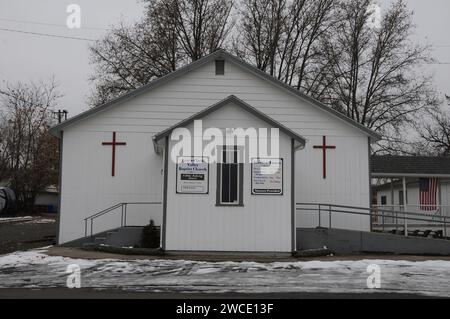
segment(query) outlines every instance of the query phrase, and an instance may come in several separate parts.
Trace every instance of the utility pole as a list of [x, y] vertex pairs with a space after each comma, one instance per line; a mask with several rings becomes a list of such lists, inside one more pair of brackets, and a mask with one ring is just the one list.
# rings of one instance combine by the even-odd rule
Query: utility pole
[[67, 120], [68, 115], [68, 111], [66, 110], [59, 110], [52, 113], [55, 114], [56, 114], [58, 119], [58, 124], [62, 123], [62, 122]]

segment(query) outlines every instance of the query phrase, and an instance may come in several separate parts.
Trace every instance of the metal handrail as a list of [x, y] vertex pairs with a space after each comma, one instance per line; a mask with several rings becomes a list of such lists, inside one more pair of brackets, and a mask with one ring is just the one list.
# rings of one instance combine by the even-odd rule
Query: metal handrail
[[83, 220], [94, 219], [107, 213], [123, 205], [123, 203], [120, 203], [105, 209], [86, 218]]
[[[430, 217], [430, 215], [420, 213], [403, 211], [397, 211], [374, 208], [370, 208], [330, 204], [308, 203], [296, 203], [297, 206], [313, 206], [300, 208], [296, 207], [296, 211], [300, 211], [319, 212], [318, 221], [320, 228], [322, 224], [322, 213], [329, 213], [329, 228], [332, 229], [332, 213], [337, 213], [359, 215], [370, 216], [371, 228], [372, 230], [373, 217], [378, 217], [379, 213], [381, 213], [383, 231], [385, 226], [384, 219], [385, 221], [385, 213], [394, 214], [396, 219], [404, 219], [404, 224], [405, 236], [408, 236], [408, 220], [436, 223], [441, 223], [444, 229], [444, 235], [447, 236], [447, 227], [450, 226], [450, 222], [447, 216], [434, 216]], [[440, 221], [436, 221], [436, 217], [441, 219]], [[355, 210], [359, 210], [359, 212], [355, 211], [351, 211], [348, 209]], [[387, 217], [393, 218], [391, 215]]]
[[[418, 208], [423, 207], [436, 207], [437, 209], [442, 208], [450, 208], [450, 205], [438, 205], [440, 204], [433, 205], [429, 205], [423, 204], [425, 205], [415, 204], [409, 204], [409, 203], [405, 206], [408, 207], [414, 207]], [[388, 204], [384, 205], [372, 205], [372, 207], [378, 207], [395, 208], [403, 208], [405, 205], [401, 204]]]
[[[445, 216], [448, 218], [450, 217], [450, 206], [446, 205], [418, 205], [412, 204], [402, 205], [398, 204], [400, 205], [372, 205], [373, 210], [374, 209], [385, 209], [392, 212], [394, 210], [398, 211], [398, 210], [402, 211], [404, 210], [408, 211], [412, 209], [416, 212], [421, 212], [426, 211], [433, 214], [433, 217], [437, 218]], [[434, 209], [427, 210], [421, 209], [425, 207], [428, 208], [434, 207]], [[428, 214], [424, 214], [428, 216], [430, 215]]]
[[92, 238], [93, 234], [93, 228], [94, 220], [97, 218], [112, 212], [118, 209], [119, 207], [121, 210], [121, 225], [119, 226], [123, 227], [126, 226], [127, 220], [127, 209], [128, 205], [160, 205], [163, 203], [159, 202], [129, 202], [125, 203], [119, 203], [112, 206], [94, 214], [88, 217], [84, 218], [85, 228], [85, 237], [89, 236], [88, 235], [88, 223], [90, 220], [90, 235]]
[[[404, 211], [398, 211], [386, 209], [372, 208], [361, 207], [349, 206], [342, 205], [328, 204], [308, 203], [296, 203], [296, 205], [313, 206], [319, 205], [325, 207], [330, 207], [328, 206], [334, 207], [351, 209], [360, 210], [373, 211], [380, 212], [393, 213], [397, 213], [406, 215], [421, 216], [428, 217], [431, 215], [427, 214], [414, 212]], [[443, 218], [446, 216], [440, 216], [439, 217]], [[347, 212], [349, 211], [344, 211]]]

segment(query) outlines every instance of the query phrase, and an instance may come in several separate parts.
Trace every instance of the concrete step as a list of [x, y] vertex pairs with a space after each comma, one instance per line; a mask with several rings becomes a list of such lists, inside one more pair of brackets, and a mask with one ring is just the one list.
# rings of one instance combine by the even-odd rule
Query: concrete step
[[92, 237], [84, 237], [65, 244], [62, 246], [71, 247], [83, 247], [85, 244], [90, 245], [99, 245], [103, 244], [115, 247], [135, 247], [141, 245], [142, 231], [144, 226], [127, 226], [109, 230], [96, 234]]
[[143, 227], [121, 227], [108, 235], [104, 243], [107, 245], [115, 247], [132, 247], [140, 245], [142, 235], [142, 231]]

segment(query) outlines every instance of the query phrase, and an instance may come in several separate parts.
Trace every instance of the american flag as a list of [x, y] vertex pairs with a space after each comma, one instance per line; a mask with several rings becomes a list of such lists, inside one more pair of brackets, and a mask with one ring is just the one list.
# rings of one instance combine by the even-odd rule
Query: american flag
[[432, 211], [437, 209], [437, 178], [421, 178], [419, 181], [419, 192], [421, 211]]

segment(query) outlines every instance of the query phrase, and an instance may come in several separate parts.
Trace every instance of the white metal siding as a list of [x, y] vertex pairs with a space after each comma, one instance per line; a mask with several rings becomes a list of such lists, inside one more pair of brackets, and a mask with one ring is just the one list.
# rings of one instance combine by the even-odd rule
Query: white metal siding
[[[134, 201], [162, 200], [161, 183], [162, 158], [154, 153], [151, 138], [155, 134], [197, 112], [233, 94], [306, 138], [308, 143], [305, 151], [297, 157], [296, 166], [297, 201], [316, 201], [368, 206], [369, 202], [367, 155], [368, 149], [367, 136], [347, 123], [318, 108], [300, 100], [284, 90], [259, 78], [229, 62], [225, 62], [225, 76], [215, 76], [213, 62], [119, 105], [114, 106], [67, 128], [64, 133], [62, 200], [60, 243], [80, 237], [83, 231], [82, 219], [96, 212], [121, 201]], [[312, 145], [320, 144], [322, 135], [327, 135], [328, 142], [337, 146], [336, 150], [328, 152], [328, 178], [326, 182], [321, 180], [321, 151], [311, 149]], [[129, 145], [117, 147], [116, 178], [110, 177], [111, 147], [101, 145], [101, 141], [111, 141], [112, 131], [117, 131], [117, 139], [126, 141]], [[223, 118], [223, 121], [232, 120], [235, 127], [245, 126], [244, 120], [234, 117]], [[104, 227], [116, 225], [116, 221], [108, 224], [105, 219]], [[360, 221], [356, 221], [355, 225], [361, 225]]]
[[332, 135], [345, 137], [352, 136], [364, 136], [361, 132], [343, 121], [322, 110], [298, 99], [291, 94], [247, 72], [239, 67], [227, 62], [224, 76], [215, 76], [214, 63], [206, 64], [198, 69], [128, 101], [123, 105], [117, 105], [93, 117], [75, 125], [73, 130], [90, 131], [110, 131], [114, 129], [120, 131], [157, 133], [195, 113], [231, 95], [235, 95], [256, 108], [304, 136]]
[[[368, 153], [367, 138], [362, 136], [356, 137], [345, 137], [327, 136], [327, 145], [335, 145], [336, 149], [327, 150], [326, 158], [327, 178], [323, 180], [323, 153], [321, 149], [313, 149], [313, 145], [323, 145], [322, 137], [311, 137], [304, 151], [297, 153], [296, 164], [296, 199], [298, 203], [317, 203], [341, 205], [368, 208], [370, 199], [368, 163]], [[334, 213], [332, 219], [332, 227], [345, 229], [370, 231], [370, 220], [368, 216]], [[318, 214], [310, 212], [297, 212], [297, 227], [318, 227]], [[329, 227], [328, 213], [322, 216], [321, 227]]]
[[[251, 166], [248, 162], [244, 165], [243, 196], [244, 207], [216, 207], [217, 164], [211, 164], [209, 168], [209, 195], [176, 194], [176, 164], [169, 160], [168, 183], [168, 196], [166, 238], [166, 249], [173, 251], [187, 250], [194, 251], [236, 251], [259, 252], [291, 252], [291, 194], [290, 159], [291, 139], [280, 132], [280, 156], [283, 160], [283, 196], [251, 195]], [[236, 127], [234, 120], [223, 120], [229, 118], [240, 119], [244, 129], [249, 127], [260, 128], [268, 127], [267, 123], [257, 119], [249, 113], [234, 105], [228, 105], [203, 118], [203, 128], [216, 127], [226, 129]], [[177, 142], [171, 141], [169, 146], [173, 146]], [[192, 124], [188, 127], [193, 133]]]
[[[112, 132], [72, 132], [70, 129], [64, 132], [61, 218], [60, 235], [60, 243], [62, 243], [84, 236], [84, 226], [83, 219], [118, 203], [140, 201], [140, 202], [161, 201], [162, 187], [162, 158], [154, 153], [151, 138], [148, 134], [130, 133], [117, 133], [117, 140], [126, 142], [127, 146], [117, 146], [116, 153], [116, 176], [112, 178], [111, 173], [112, 152], [111, 146], [103, 146], [102, 141], [112, 141]], [[160, 226], [162, 206], [155, 206], [129, 207], [127, 217], [128, 225], [143, 225], [148, 223], [151, 217]], [[94, 232], [102, 231], [116, 228], [120, 226], [120, 211], [118, 210], [112, 213], [98, 218], [94, 223]]]
[[[441, 197], [441, 201], [440, 204], [444, 206], [450, 206], [450, 181], [448, 180], [442, 180], [440, 184], [441, 189], [440, 189], [439, 193]], [[450, 212], [450, 209], [447, 210]]]
[[[407, 184], [407, 210], [412, 212], [416, 211], [420, 211], [419, 184], [418, 181], [408, 181]], [[437, 201], [438, 205], [446, 206], [450, 206], [450, 182], [447, 180], [441, 180], [439, 184], [440, 188], [437, 192]], [[380, 190], [377, 193], [377, 201], [378, 205], [381, 205], [381, 197], [386, 195], [387, 201], [386, 206], [391, 206], [392, 204], [391, 199], [392, 197], [390, 188], [386, 189]], [[403, 190], [403, 187], [399, 185], [394, 185], [394, 206], [398, 209], [404, 203], [400, 203], [399, 192]], [[450, 211], [448, 208], [443, 208], [446, 212]]]

